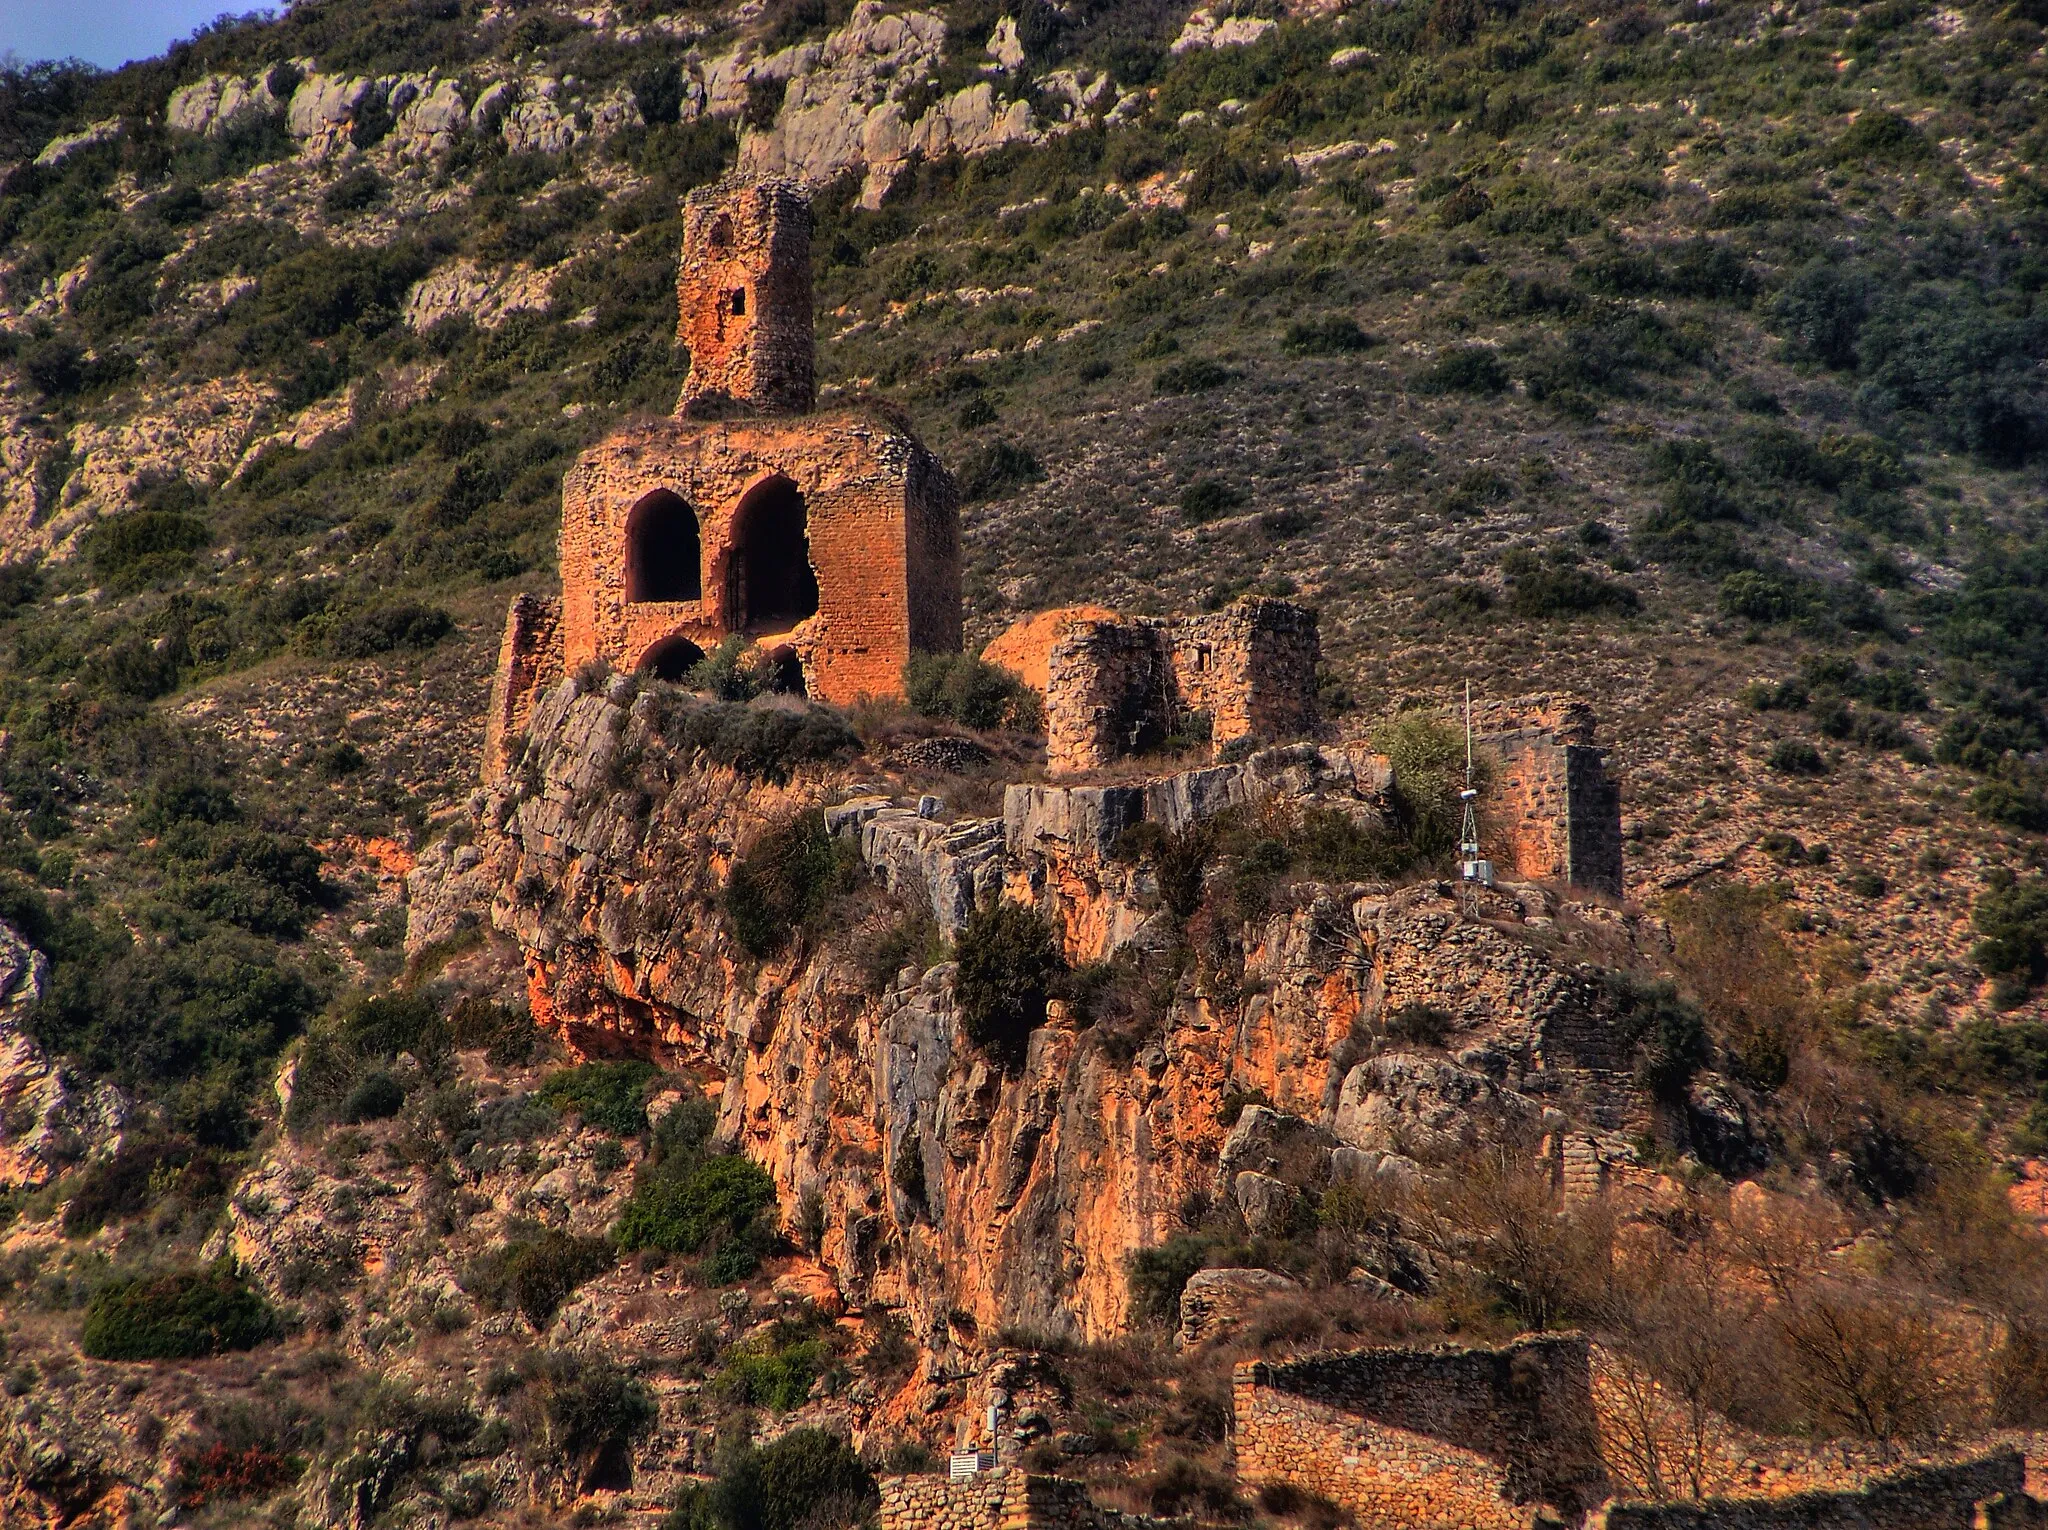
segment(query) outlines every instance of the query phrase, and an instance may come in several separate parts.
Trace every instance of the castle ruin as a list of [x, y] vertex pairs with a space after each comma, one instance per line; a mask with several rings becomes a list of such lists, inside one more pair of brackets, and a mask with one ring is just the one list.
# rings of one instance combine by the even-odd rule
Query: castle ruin
[[1244, 739], [1268, 743], [1310, 736], [1316, 729], [1316, 673], [1320, 655], [1316, 615], [1302, 607], [1278, 599], [1249, 598], [1214, 613], [1172, 618], [1127, 618], [1093, 607], [1028, 616], [988, 646], [983, 657], [1010, 670], [1043, 695], [1049, 770], [1058, 776], [1086, 773], [1161, 747], [1197, 715], [1206, 720], [1208, 741], [1219, 747]]
[[872, 403], [815, 411], [809, 195], [793, 181], [733, 176], [688, 195], [678, 282], [679, 339], [690, 349], [691, 369], [674, 416], [626, 425], [581, 455], [564, 477], [558, 603], [527, 597], [513, 603], [486, 738], [488, 768], [501, 768], [504, 742], [523, 728], [539, 683], [597, 661], [674, 680], [731, 635], [756, 643], [774, 666], [779, 687], [835, 703], [901, 695], [911, 651], [957, 652], [961, 638], [958, 496], [951, 478], [898, 412]]

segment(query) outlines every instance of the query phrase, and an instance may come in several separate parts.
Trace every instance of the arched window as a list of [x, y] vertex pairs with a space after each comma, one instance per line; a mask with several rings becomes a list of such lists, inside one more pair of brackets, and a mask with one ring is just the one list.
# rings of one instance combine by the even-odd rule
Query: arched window
[[819, 589], [809, 554], [806, 511], [803, 498], [791, 481], [777, 476], [759, 485], [744, 498], [735, 517], [735, 542], [728, 593], [728, 620], [737, 627], [754, 632], [785, 630], [819, 610]]
[[733, 241], [733, 228], [730, 216], [721, 212], [715, 220], [708, 236], [708, 243], [712, 249], [722, 251], [729, 248]]
[[641, 672], [651, 674], [658, 679], [670, 682], [680, 681], [693, 667], [705, 659], [704, 651], [693, 642], [679, 636], [669, 638], [655, 644], [643, 655], [637, 667]]
[[733, 290], [729, 297], [729, 308], [732, 315], [737, 316], [744, 316], [746, 312], [746, 294], [743, 288]]
[[630, 602], [662, 602], [693, 601], [701, 598], [701, 546], [697, 516], [689, 504], [671, 492], [659, 489], [642, 498], [628, 515], [625, 536], [625, 598]]

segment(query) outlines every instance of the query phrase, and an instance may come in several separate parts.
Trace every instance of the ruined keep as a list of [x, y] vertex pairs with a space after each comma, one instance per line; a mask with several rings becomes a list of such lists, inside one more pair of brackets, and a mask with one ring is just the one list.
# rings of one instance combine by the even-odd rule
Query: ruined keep
[[488, 766], [502, 763], [503, 740], [518, 733], [535, 695], [532, 675], [573, 673], [593, 659], [675, 680], [727, 636], [750, 638], [775, 662], [780, 687], [836, 703], [903, 694], [903, 669], [912, 651], [957, 652], [961, 634], [958, 498], [952, 479], [895, 410], [865, 403], [814, 413], [809, 199], [795, 181], [730, 177], [688, 195], [678, 279], [679, 337], [690, 348], [691, 370], [674, 416], [625, 426], [582, 454], [563, 479], [559, 603], [524, 601], [510, 611], [491, 717]]
[[1276, 599], [1248, 598], [1216, 613], [1176, 618], [1125, 618], [1093, 607], [1028, 616], [988, 646], [985, 655], [1043, 693], [1049, 766], [1055, 775], [1089, 772], [1162, 745], [1194, 713], [1208, 717], [1210, 742], [1220, 747], [1242, 738], [1269, 742], [1306, 737], [1316, 728], [1316, 671], [1320, 656], [1316, 615], [1304, 608]]

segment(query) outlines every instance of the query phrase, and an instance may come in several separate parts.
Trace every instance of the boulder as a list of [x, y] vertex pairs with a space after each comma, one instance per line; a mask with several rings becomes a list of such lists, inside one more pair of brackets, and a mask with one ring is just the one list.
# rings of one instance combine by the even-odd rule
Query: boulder
[[1175, 1341], [1184, 1350], [1211, 1341], [1235, 1326], [1250, 1310], [1271, 1299], [1301, 1290], [1298, 1283], [1285, 1275], [1270, 1270], [1251, 1268], [1222, 1268], [1197, 1271], [1186, 1284], [1180, 1298], [1180, 1327]]
[[1388, 1053], [1356, 1065], [1345, 1077], [1332, 1127], [1338, 1138], [1354, 1148], [1390, 1153], [1442, 1156], [1487, 1140], [1533, 1131], [1541, 1122], [1541, 1107], [1481, 1074], [1442, 1059], [1413, 1053]]
[[1284, 1180], [1256, 1171], [1242, 1171], [1232, 1181], [1233, 1198], [1250, 1232], [1255, 1236], [1281, 1236], [1290, 1228], [1299, 1192]]

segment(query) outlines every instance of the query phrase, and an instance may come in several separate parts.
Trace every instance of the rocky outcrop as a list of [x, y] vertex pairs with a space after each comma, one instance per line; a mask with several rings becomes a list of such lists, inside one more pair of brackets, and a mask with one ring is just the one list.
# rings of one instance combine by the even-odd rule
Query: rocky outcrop
[[520, 263], [500, 273], [487, 273], [473, 261], [464, 256], [444, 264], [420, 280], [409, 292], [401, 313], [406, 326], [421, 333], [454, 314], [466, 314], [482, 329], [496, 329], [517, 313], [545, 311], [550, 301], [551, 271], [536, 271]]
[[119, 418], [83, 421], [73, 429], [68, 442], [70, 470], [54, 507], [38, 507], [39, 522], [16, 542], [10, 536], [6, 552], [70, 556], [79, 534], [102, 516], [124, 507], [137, 484], [155, 478], [184, 477], [214, 486], [229, 476], [274, 408], [274, 391], [245, 377], [214, 378], [146, 401], [134, 414]]
[[88, 1084], [75, 1078], [31, 1037], [27, 1014], [43, 994], [48, 962], [13, 928], [0, 922], [0, 1186], [10, 1190], [37, 1189], [87, 1160], [111, 1153], [118, 1145], [127, 1105], [117, 1087], [107, 1082]]
[[92, 123], [77, 133], [58, 137], [50, 141], [36, 156], [32, 164], [38, 169], [52, 169], [58, 167], [75, 154], [118, 138], [122, 130], [122, 120], [117, 117]]
[[282, 65], [258, 75], [244, 76], [211, 74], [170, 94], [165, 113], [165, 126], [179, 132], [218, 137], [254, 117], [284, 112], [302, 72], [294, 65]]
[[[521, 758], [476, 800], [476, 844], [421, 861], [410, 892], [422, 934], [444, 928], [462, 878], [490, 881], [493, 919], [524, 951], [534, 1015], [586, 1055], [648, 1055], [706, 1078], [721, 1098], [719, 1131], [771, 1170], [788, 1213], [812, 1196], [825, 1212], [819, 1257], [850, 1306], [898, 1307], [944, 1359], [949, 1313], [1087, 1336], [1107, 1336], [1127, 1320], [1127, 1254], [1171, 1235], [1190, 1196], [1238, 1205], [1248, 1221], [1286, 1219], [1302, 1188], [1341, 1174], [1405, 1183], [1415, 1151], [1461, 1139], [1456, 1112], [1486, 1108], [1509, 1130], [1584, 1113], [1605, 1098], [1604, 1074], [1570, 1060], [1607, 1026], [1601, 989], [1516, 936], [1520, 906], [1504, 893], [1476, 920], [1439, 887], [1303, 888], [1289, 908], [1243, 931], [1244, 984], [1184, 990], [1158, 1028], [1130, 1037], [1082, 1029], [1058, 1006], [1009, 1074], [962, 1039], [948, 966], [902, 973], [881, 995], [868, 993], [845, 948], [799, 935], [768, 959], [749, 959], [727, 936], [717, 901], [727, 869], [762, 825], [801, 806], [822, 806], [881, 879], [908, 900], [950, 888], [933, 917], [985, 893], [994, 867], [1007, 890], [1089, 930], [1090, 954], [1163, 927], [1146, 872], [1112, 858], [1117, 833], [1142, 817], [1177, 822], [1276, 790], [1340, 796], [1365, 812], [1384, 770], [1339, 752], [1273, 750], [1236, 765], [1121, 788], [1011, 787], [997, 842], [993, 820], [949, 820], [943, 803], [891, 796], [867, 771], [850, 801], [840, 774], [799, 768], [784, 785], [740, 778], [679, 743], [679, 694], [619, 677], [600, 695], [563, 682], [536, 701]], [[1449, 1055], [1374, 1052], [1390, 1013], [1419, 994], [1447, 1004]], [[1239, 1110], [1226, 1134], [1221, 1106], [1231, 1092], [1272, 1102]]]
[[862, 0], [844, 26], [820, 44], [807, 44], [758, 61], [739, 53], [706, 71], [707, 99], [712, 112], [738, 113], [754, 81], [787, 81], [780, 111], [769, 131], [749, 135], [742, 143], [741, 167], [757, 172], [795, 175], [820, 185], [849, 170], [864, 173], [863, 205], [874, 209], [910, 158], [982, 153], [1007, 143], [1032, 140], [1038, 131], [1027, 101], [998, 99], [993, 83], [984, 81], [952, 93], [918, 110], [913, 106], [942, 64], [947, 27], [935, 12], [888, 12], [880, 0]]

